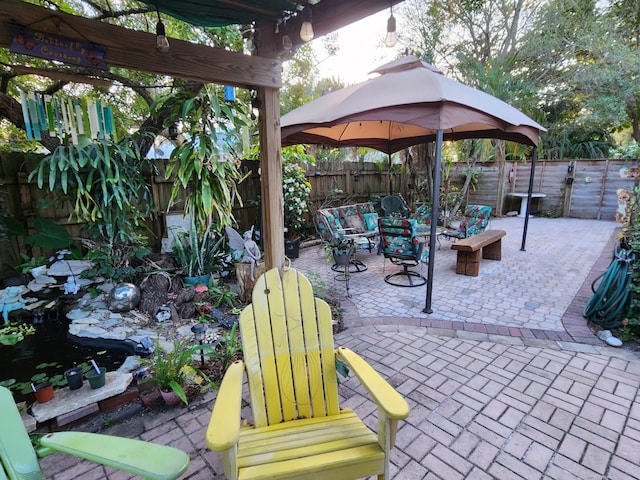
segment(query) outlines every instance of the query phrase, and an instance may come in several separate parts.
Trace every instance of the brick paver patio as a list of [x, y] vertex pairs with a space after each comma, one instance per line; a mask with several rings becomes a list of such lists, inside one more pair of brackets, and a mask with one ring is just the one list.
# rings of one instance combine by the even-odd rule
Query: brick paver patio
[[[498, 219], [491, 228], [506, 228], [502, 262], [483, 261], [478, 278], [450, 274], [456, 263], [445, 241], [436, 258], [434, 314], [423, 314], [424, 288], [388, 290], [377, 266], [380, 256], [361, 256], [370, 270], [352, 275], [352, 298], [344, 298], [346, 330], [336, 335], [336, 343], [346, 345], [363, 355], [407, 398], [412, 409], [409, 419], [401, 424], [392, 458], [393, 479], [640, 479], [640, 358], [637, 353], [606, 346], [593, 335], [580, 311], [590, 296], [590, 283], [610, 263], [615, 223], [568, 219], [531, 219], [526, 252], [519, 252], [521, 238], [517, 232], [517, 219]], [[211, 392], [189, 407], [143, 413], [109, 428], [107, 432], [173, 445], [189, 452], [193, 461], [184, 479], [224, 478], [218, 456], [205, 448], [204, 435], [215, 394]], [[49, 479], [123, 479], [131, 476], [57, 453], [41, 461]], [[352, 374], [339, 385], [343, 405], [354, 408], [372, 428], [376, 428], [375, 407]], [[330, 288], [341, 289], [344, 285], [334, 281], [318, 249], [311, 246], [292, 266], [320, 277]]]

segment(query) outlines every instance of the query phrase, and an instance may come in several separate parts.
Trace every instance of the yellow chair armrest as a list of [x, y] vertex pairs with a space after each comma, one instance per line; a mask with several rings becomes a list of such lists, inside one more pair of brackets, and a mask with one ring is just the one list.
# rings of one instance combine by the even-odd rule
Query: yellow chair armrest
[[225, 451], [237, 444], [239, 439], [241, 419], [242, 387], [244, 367], [244, 362], [239, 360], [231, 365], [225, 374], [219, 389], [206, 434], [206, 441], [209, 448], [214, 451]]
[[405, 419], [409, 414], [409, 406], [405, 399], [377, 372], [363, 359], [358, 355], [346, 347], [338, 347], [336, 351], [337, 357], [346, 363], [358, 378], [376, 403], [385, 413], [388, 418], [395, 420]]

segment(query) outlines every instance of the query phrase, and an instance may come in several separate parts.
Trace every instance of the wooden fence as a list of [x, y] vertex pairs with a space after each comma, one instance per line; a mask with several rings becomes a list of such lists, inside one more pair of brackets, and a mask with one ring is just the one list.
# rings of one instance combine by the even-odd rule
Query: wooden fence
[[[540, 214], [591, 219], [613, 220], [618, 206], [616, 190], [620, 188], [632, 188], [635, 180], [620, 177], [620, 168], [638, 163], [622, 160], [598, 159], [594, 160], [546, 160], [536, 162], [533, 192], [545, 194], [544, 198], [536, 199], [531, 207]], [[417, 187], [427, 177], [427, 172], [411, 171], [404, 166], [394, 165], [390, 172], [387, 165], [375, 163], [321, 162], [307, 169], [307, 177], [312, 186], [312, 208], [366, 201], [377, 202], [390, 191], [401, 194], [411, 203], [418, 201], [431, 201], [421, 194]], [[73, 206], [67, 201], [60, 201], [27, 181], [28, 173], [36, 166], [40, 156], [20, 153], [0, 153], [0, 177], [9, 211], [32, 232], [34, 219], [39, 216], [49, 218], [66, 227], [74, 235], [81, 234], [82, 226], [69, 216]], [[476, 164], [479, 175], [477, 188], [468, 192], [464, 203], [490, 205], [497, 217], [519, 209], [520, 199], [508, 196], [515, 192], [527, 192], [530, 175], [530, 163], [507, 163], [500, 173], [494, 161]], [[242, 167], [250, 176], [238, 187], [244, 204], [233, 209], [240, 232], [253, 226], [260, 230], [260, 177], [257, 162], [245, 162]], [[157, 165], [161, 173], [149, 179], [154, 197], [156, 210], [148, 225], [153, 234], [150, 238], [151, 247], [159, 251], [162, 237], [166, 235], [166, 216], [168, 212], [179, 213], [182, 208], [180, 204], [167, 208], [172, 182], [163, 176], [166, 161], [160, 160]], [[23, 238], [12, 239], [13, 248], [0, 248], [0, 275], [19, 262], [19, 251], [28, 252]], [[450, 177], [451, 184], [459, 188], [464, 180], [461, 172], [467, 165], [461, 164], [452, 166]]]

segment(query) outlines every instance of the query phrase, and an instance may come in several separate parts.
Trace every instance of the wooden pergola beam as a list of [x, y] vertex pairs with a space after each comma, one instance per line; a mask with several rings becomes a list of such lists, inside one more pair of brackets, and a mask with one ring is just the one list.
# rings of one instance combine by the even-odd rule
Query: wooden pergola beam
[[[400, 3], [405, 0], [323, 0], [315, 5], [310, 7], [313, 13], [312, 20], [315, 38], [331, 33], [350, 24], [377, 13], [382, 10], [389, 9], [391, 5], [395, 5]], [[305, 43], [300, 38], [299, 34], [301, 26], [303, 20], [302, 15], [298, 15], [287, 22], [286, 32], [292, 40], [294, 49]], [[279, 45], [280, 53], [282, 53], [281, 42], [281, 37], [285, 33], [282, 27], [279, 34]], [[387, 25], [381, 25], [381, 36], [384, 32], [384, 29]]]
[[90, 84], [95, 86], [108, 87], [112, 86], [114, 81], [91, 77], [75, 74], [60, 72], [54, 70], [41, 68], [29, 67], [17, 65], [13, 67], [13, 71], [18, 74], [35, 75], [46, 77], [69, 82]]
[[51, 10], [17, 0], [1, 0], [0, 5], [0, 47], [10, 48], [13, 37], [9, 24], [27, 25], [34, 30], [56, 35], [82, 42], [92, 42], [106, 48], [105, 58], [107, 65], [117, 67], [203, 82], [249, 88], [262, 87], [281, 88], [281, 63], [275, 59], [247, 55], [170, 38], [170, 52], [161, 54], [155, 47], [156, 41], [155, 34], [131, 30], [99, 21]]

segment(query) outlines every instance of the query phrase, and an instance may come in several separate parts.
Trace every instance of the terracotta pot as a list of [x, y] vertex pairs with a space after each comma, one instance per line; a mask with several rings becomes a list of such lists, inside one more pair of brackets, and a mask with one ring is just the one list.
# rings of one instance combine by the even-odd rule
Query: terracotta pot
[[51, 400], [54, 395], [54, 391], [53, 386], [51, 382], [43, 382], [34, 386], [35, 389], [34, 394], [38, 403], [45, 403]]
[[160, 390], [160, 393], [163, 399], [167, 405], [174, 406], [178, 405], [182, 403], [182, 401], [178, 395], [175, 392], [171, 391], [166, 391]]
[[159, 405], [165, 402], [163, 398], [162, 398], [160, 390], [156, 389], [149, 390], [140, 391], [139, 396], [143, 404], [148, 407]]

